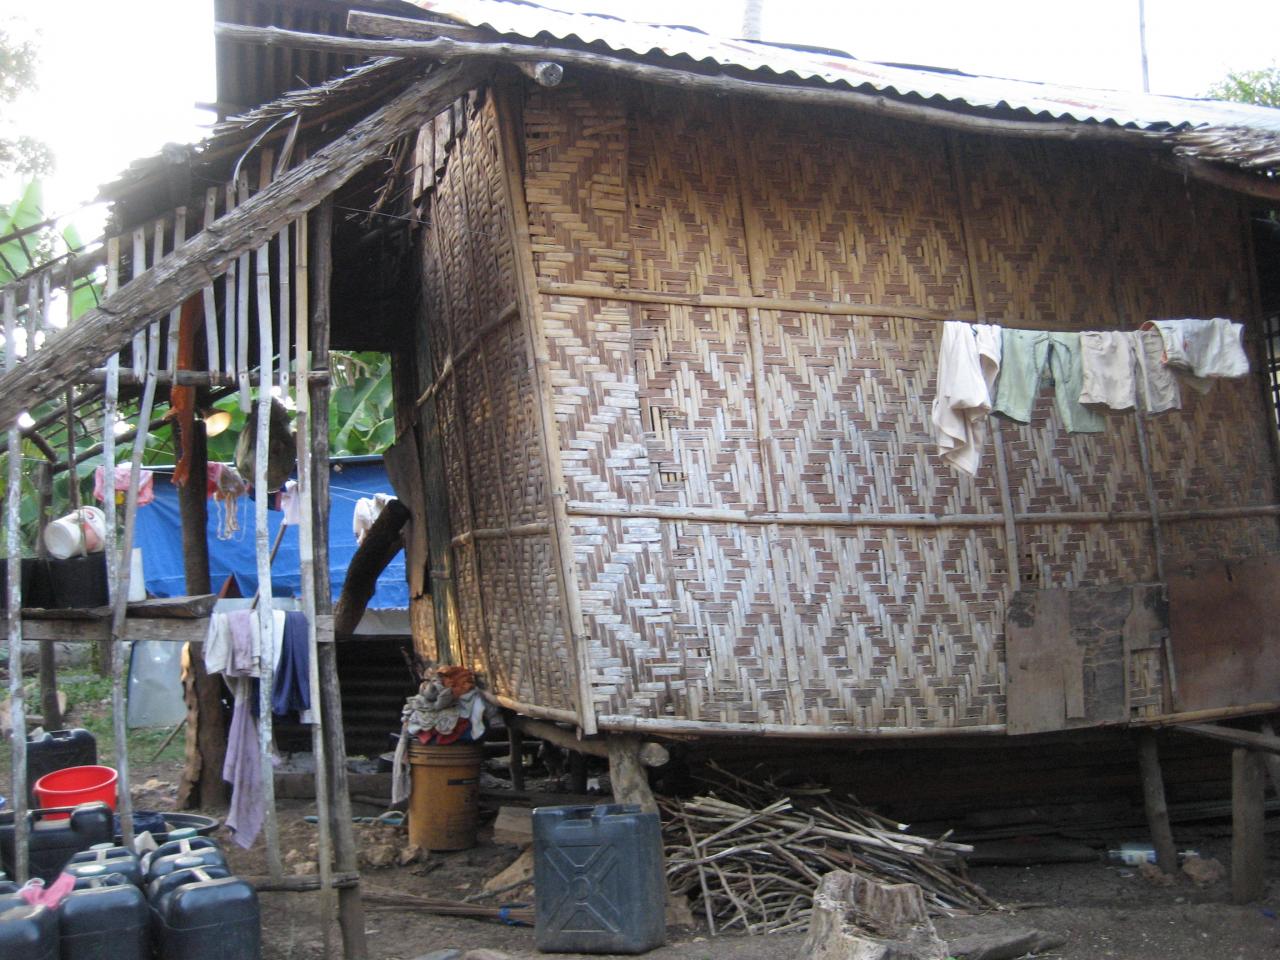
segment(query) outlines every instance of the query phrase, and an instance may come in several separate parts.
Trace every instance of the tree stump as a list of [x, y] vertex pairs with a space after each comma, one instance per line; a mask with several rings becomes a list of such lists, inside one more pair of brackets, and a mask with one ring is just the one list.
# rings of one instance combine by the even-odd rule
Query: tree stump
[[939, 939], [927, 912], [921, 888], [914, 884], [883, 884], [851, 872], [835, 871], [823, 877], [815, 894], [809, 932], [801, 954], [811, 960], [947, 960], [947, 945]]

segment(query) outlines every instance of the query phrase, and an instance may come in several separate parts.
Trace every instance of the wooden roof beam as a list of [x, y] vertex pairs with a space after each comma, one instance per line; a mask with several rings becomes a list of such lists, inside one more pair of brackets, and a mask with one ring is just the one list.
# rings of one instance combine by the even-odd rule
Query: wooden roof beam
[[384, 153], [389, 144], [424, 123], [478, 83], [484, 74], [480, 66], [454, 65], [432, 72], [237, 208], [195, 236], [182, 247], [79, 318], [72, 326], [48, 340], [33, 358], [0, 378], [0, 430], [8, 427], [22, 411], [84, 379], [99, 364], [120, 350], [156, 316], [167, 312], [206, 286], [241, 254], [258, 249], [291, 222], [306, 213]]

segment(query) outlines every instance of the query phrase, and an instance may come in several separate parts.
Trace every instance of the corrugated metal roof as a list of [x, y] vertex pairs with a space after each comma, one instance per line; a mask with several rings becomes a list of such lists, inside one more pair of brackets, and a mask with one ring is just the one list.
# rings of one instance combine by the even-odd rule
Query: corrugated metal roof
[[875, 63], [828, 52], [804, 50], [751, 41], [713, 37], [693, 28], [632, 22], [606, 15], [569, 13], [519, 0], [412, 0], [416, 7], [437, 16], [529, 40], [542, 39], [604, 45], [614, 52], [694, 61], [803, 81], [820, 81], [830, 85], [866, 89], [893, 95], [943, 101], [968, 108], [1024, 111], [1033, 118], [1102, 123], [1153, 131], [1190, 127], [1233, 127], [1280, 135], [1280, 110], [1227, 102], [1086, 88]]

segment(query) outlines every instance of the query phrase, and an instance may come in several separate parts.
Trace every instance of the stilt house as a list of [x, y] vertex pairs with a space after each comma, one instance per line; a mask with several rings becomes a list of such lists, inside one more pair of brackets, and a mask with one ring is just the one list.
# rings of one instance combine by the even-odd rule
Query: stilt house
[[[0, 413], [11, 447], [59, 422], [56, 415], [19, 429], [18, 414], [64, 396], [112, 452], [118, 403], [146, 422], [168, 386], [293, 391], [324, 463], [329, 346], [389, 351], [393, 355], [398, 436], [385, 461], [410, 517], [406, 551], [415, 640], [424, 654], [483, 672], [493, 701], [518, 713], [595, 732], [871, 739], [1155, 724], [1280, 710], [1280, 646], [1267, 604], [1277, 591], [1277, 455], [1273, 341], [1264, 318], [1280, 306], [1272, 234], [1250, 231], [1250, 212], [1280, 203], [1280, 113], [1266, 108], [1070, 88], [858, 61], [836, 51], [792, 48], [491, 0], [343, 3], [314, 0], [218, 0], [219, 107], [228, 117], [205, 142], [141, 162], [104, 191], [115, 211], [107, 241], [5, 288], [6, 343], [25, 325], [29, 349], [6, 350]], [[1051, 331], [1134, 329], [1147, 319], [1223, 316], [1247, 323], [1254, 372], [1162, 414], [1108, 413], [1103, 433], [1069, 433], [1044, 388], [1027, 425], [997, 418], [973, 479], [940, 461], [929, 427], [942, 322], [955, 320]], [[319, 653], [329, 764], [342, 769], [341, 720], [325, 591], [308, 587]], [[50, 314], [58, 292], [106, 275], [101, 304], [67, 323]], [[178, 350], [185, 304], [205, 320], [186, 357]], [[144, 635], [120, 601], [103, 637]], [[303, 467], [322, 532], [326, 478]], [[10, 617], [11, 650], [42, 633]]]

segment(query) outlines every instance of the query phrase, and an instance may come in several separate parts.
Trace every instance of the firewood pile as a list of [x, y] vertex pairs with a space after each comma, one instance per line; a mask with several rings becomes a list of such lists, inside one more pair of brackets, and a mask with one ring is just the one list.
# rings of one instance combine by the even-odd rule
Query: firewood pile
[[670, 895], [688, 897], [694, 912], [705, 916], [710, 932], [735, 931], [754, 934], [806, 929], [815, 891], [823, 875], [835, 870], [852, 871], [886, 883], [912, 882], [920, 886], [930, 913], [943, 916], [999, 906], [965, 875], [964, 854], [972, 850], [967, 845], [915, 836], [849, 798], [836, 797], [825, 788], [812, 786], [782, 788], [769, 781], [749, 782], [714, 766], [703, 778], [707, 792], [686, 800], [662, 798], [660, 802]]

